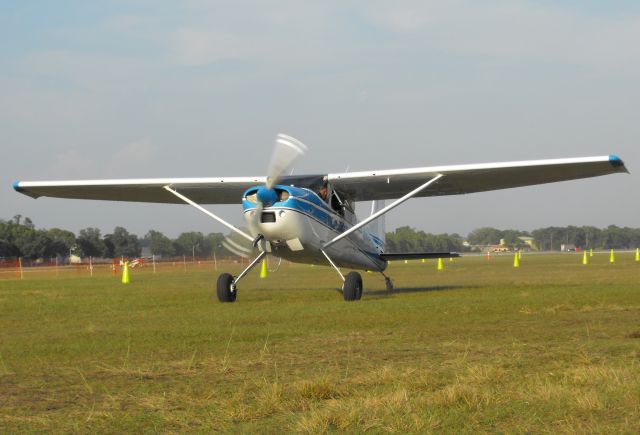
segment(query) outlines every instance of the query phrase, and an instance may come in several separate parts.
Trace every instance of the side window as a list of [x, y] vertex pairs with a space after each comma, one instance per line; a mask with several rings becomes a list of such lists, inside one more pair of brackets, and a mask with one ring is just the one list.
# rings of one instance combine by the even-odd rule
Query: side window
[[331, 196], [331, 200], [330, 204], [331, 208], [339, 214], [344, 216], [344, 209], [342, 204], [339, 198], [335, 192], [333, 192]]

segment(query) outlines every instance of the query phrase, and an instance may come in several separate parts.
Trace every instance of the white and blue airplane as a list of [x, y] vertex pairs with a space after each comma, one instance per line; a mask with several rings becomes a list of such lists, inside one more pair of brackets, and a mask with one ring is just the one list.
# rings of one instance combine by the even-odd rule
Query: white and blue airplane
[[[343, 281], [342, 290], [345, 301], [360, 300], [363, 289], [362, 276], [353, 270], [345, 276], [340, 268], [375, 271], [383, 274], [388, 291], [393, 289], [392, 281], [384, 272], [389, 260], [459, 256], [457, 253], [385, 253], [384, 215], [410, 198], [471, 193], [592, 177], [627, 171], [622, 160], [614, 155], [591, 157], [427, 167], [407, 169], [308, 175], [287, 175], [295, 160], [308, 149], [304, 144], [291, 136], [280, 134], [276, 139], [268, 176], [255, 177], [136, 179], [56, 181], [20, 181], [13, 184], [14, 190], [34, 198], [42, 196], [65, 198], [162, 203], [188, 203], [252, 243], [259, 254], [237, 277], [225, 272], [217, 280], [217, 296], [220, 302], [235, 302], [240, 280], [268, 254], [295, 262], [332, 265]], [[244, 217], [248, 227], [248, 233], [226, 221], [199, 204], [233, 204], [242, 203]], [[354, 208], [356, 201], [372, 201], [371, 214], [359, 222], [355, 215]], [[387, 206], [384, 200], [392, 200]]]

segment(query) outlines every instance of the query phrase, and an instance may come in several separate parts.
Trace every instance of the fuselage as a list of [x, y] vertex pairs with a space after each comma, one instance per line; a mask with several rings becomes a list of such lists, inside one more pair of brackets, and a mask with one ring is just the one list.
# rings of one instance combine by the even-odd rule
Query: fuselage
[[[264, 249], [271, 254], [294, 262], [316, 264], [327, 264], [327, 260], [321, 252], [323, 245], [351, 227], [356, 223], [355, 215], [348, 209], [335, 210], [313, 191], [309, 189], [290, 186], [276, 185], [271, 192], [261, 191], [261, 187], [250, 188], [243, 194], [243, 213], [250, 232], [255, 237], [260, 234], [264, 236]], [[384, 248], [380, 239], [363, 228], [328, 247], [325, 251], [337, 266], [364, 270], [383, 271], [387, 263], [379, 257]], [[259, 201], [268, 197], [268, 201]]]

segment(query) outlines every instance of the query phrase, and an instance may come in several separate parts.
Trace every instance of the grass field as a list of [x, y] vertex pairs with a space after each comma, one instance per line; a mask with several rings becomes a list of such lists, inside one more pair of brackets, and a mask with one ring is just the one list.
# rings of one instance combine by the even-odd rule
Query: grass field
[[132, 284], [122, 285], [105, 270], [90, 278], [84, 274], [27, 274], [26, 279], [0, 279], [0, 432], [254, 432], [545, 432], [640, 432], [640, 263], [633, 262], [633, 254], [619, 254], [615, 265], [608, 264], [608, 255], [600, 254], [586, 267], [577, 255], [524, 255], [519, 270], [512, 267], [512, 257], [468, 257], [445, 263], [445, 270], [437, 273], [434, 262], [393, 263], [388, 270], [398, 289], [389, 295], [379, 274], [364, 274], [365, 292], [362, 301], [346, 303], [337, 291], [339, 277], [329, 268], [287, 264], [261, 281], [255, 271], [241, 284], [236, 304], [212, 302], [216, 272], [206, 265], [185, 273], [179, 266], [132, 272]]

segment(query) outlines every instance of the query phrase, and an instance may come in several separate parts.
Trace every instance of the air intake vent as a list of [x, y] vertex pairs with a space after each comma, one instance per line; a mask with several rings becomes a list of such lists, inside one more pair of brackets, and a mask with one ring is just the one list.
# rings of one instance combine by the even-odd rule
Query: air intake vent
[[276, 219], [275, 212], [263, 212], [261, 216], [261, 223], [275, 223]]

